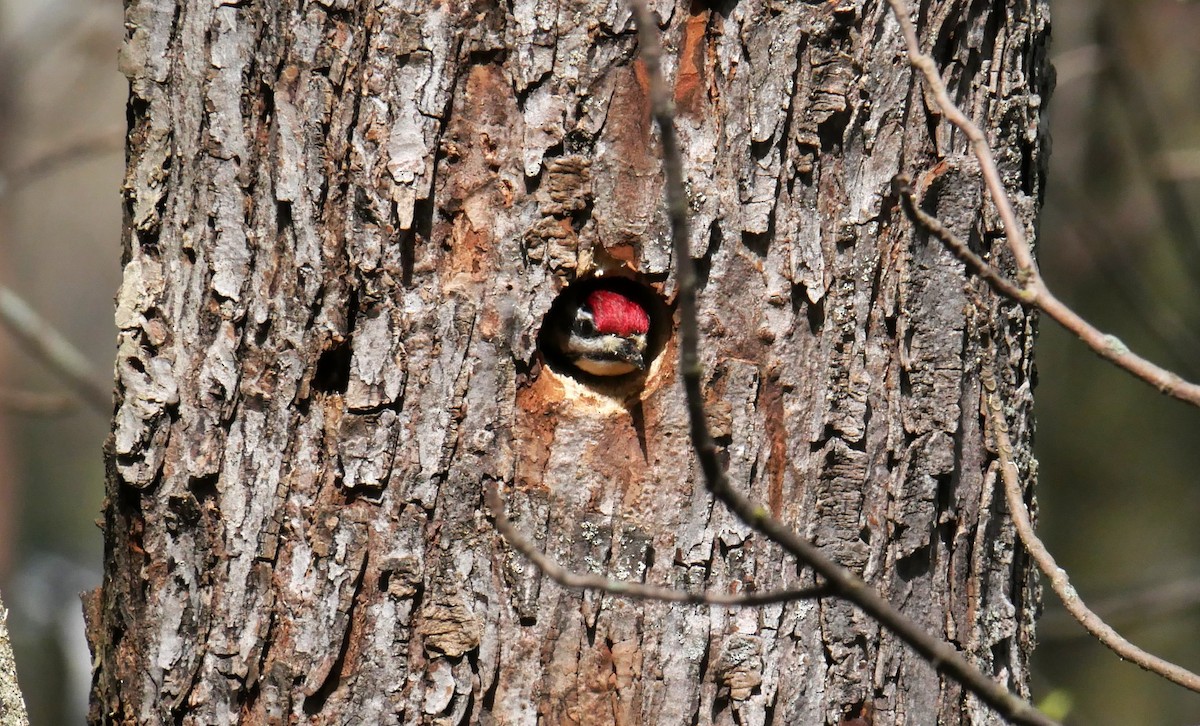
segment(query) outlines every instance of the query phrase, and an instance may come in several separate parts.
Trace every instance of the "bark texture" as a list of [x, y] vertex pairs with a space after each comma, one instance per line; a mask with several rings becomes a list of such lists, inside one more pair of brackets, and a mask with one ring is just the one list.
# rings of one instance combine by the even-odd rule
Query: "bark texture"
[[7, 618], [8, 612], [5, 608], [2, 599], [0, 599], [0, 726], [28, 726], [28, 719], [24, 702], [17, 679], [16, 665], [13, 656], [10, 637], [7, 627]]
[[[92, 721], [128, 723], [684, 724], [993, 723], [996, 719], [849, 604], [830, 600], [742, 610], [638, 603], [560, 590], [499, 542], [482, 508], [481, 484], [500, 481], [519, 526], [566, 566], [693, 589], [762, 590], [812, 580], [708, 498], [693, 466], [669, 340], [642, 389], [627, 400], [601, 395], [541, 365], [535, 341], [541, 321], [562, 286], [599, 266], [635, 269], [669, 301], [673, 286], [657, 149], [629, 11], [621, 0], [218, 2], [127, 0], [128, 38], [120, 57], [131, 86], [124, 281], [117, 299], [119, 403], [108, 453], [106, 584], [93, 600], [90, 633], [97, 656]], [[1000, 681], [1025, 692], [1035, 583], [1015, 547], [981, 426], [978, 373], [985, 336], [995, 339], [1016, 440], [1029, 442], [1032, 319], [976, 282], [935, 242], [914, 234], [888, 195], [894, 173], [914, 171], [933, 211], [981, 250], [1005, 257], [998, 221], [982, 201], [974, 166], [911, 72], [886, 2], [659, 1], [694, 214], [710, 414], [734, 481], [925, 625], [963, 648]], [[1041, 193], [1039, 106], [1045, 83], [1045, 0], [970, 3], [924, 2], [922, 33], [964, 109], [990, 131], [1008, 188], [1031, 229]]]

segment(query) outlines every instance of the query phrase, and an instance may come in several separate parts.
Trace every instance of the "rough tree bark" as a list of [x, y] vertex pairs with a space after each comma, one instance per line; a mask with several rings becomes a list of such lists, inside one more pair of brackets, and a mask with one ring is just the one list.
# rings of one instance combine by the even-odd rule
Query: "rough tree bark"
[[7, 628], [7, 612], [0, 598], [0, 726], [28, 726], [28, 719], [23, 698], [19, 687], [9, 634]]
[[[710, 500], [696, 476], [669, 341], [642, 390], [626, 401], [599, 394], [541, 364], [536, 341], [542, 319], [562, 286], [600, 266], [626, 265], [670, 300], [673, 288], [660, 166], [630, 14], [623, 0], [216, 2], [127, 0], [128, 39], [120, 58], [131, 85], [123, 284], [117, 300], [119, 402], [108, 452], [105, 587], [88, 602], [96, 666], [92, 721], [130, 723], [832, 724], [862, 716], [878, 723], [992, 723], [996, 718], [851, 606], [830, 600], [740, 610], [641, 603], [560, 590], [507, 549], [483, 512], [481, 485], [500, 481], [519, 526], [559, 561], [574, 568], [696, 589], [761, 590], [812, 579]], [[959, 645], [999, 680], [1025, 694], [1036, 584], [1014, 542], [981, 425], [978, 372], [986, 336], [995, 340], [1015, 436], [1029, 456], [1032, 319], [973, 279], [936, 242], [914, 234], [888, 195], [893, 174], [914, 171], [932, 210], [981, 249], [1004, 259], [1003, 242], [961, 138], [940, 119], [908, 65], [886, 2], [659, 1], [694, 212], [709, 413], [735, 482], [925, 625]], [[945, 1], [923, 3], [922, 33], [964, 109], [990, 129], [1005, 180], [1031, 229], [1042, 189], [1038, 107], [1047, 81], [1045, 0]]]

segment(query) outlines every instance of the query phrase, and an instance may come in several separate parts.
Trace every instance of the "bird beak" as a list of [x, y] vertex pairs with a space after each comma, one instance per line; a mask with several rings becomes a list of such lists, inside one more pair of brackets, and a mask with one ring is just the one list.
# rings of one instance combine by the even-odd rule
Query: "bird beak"
[[625, 361], [634, 366], [640, 371], [646, 370], [646, 363], [643, 355], [641, 351], [631, 344], [624, 346], [622, 352], [622, 356]]

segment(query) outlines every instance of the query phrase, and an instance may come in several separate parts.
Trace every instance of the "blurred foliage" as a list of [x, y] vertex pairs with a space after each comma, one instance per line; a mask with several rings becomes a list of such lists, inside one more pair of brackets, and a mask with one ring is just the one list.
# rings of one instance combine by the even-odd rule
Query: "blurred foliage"
[[[1062, 298], [1107, 332], [1115, 333], [1134, 349], [1192, 379], [1200, 378], [1200, 89], [1200, 3], [1171, 0], [1052, 0], [1058, 85], [1047, 106], [1054, 150], [1038, 249], [1048, 282]], [[1194, 670], [1200, 670], [1200, 481], [1200, 412], [1169, 400], [1102, 362], [1050, 322], [1042, 323], [1037, 391], [1040, 531], [1082, 595], [1134, 642]], [[119, 282], [119, 198], [125, 82], [116, 70], [116, 52], [123, 30], [119, 0], [0, 0], [0, 62], [9, 71], [0, 78], [0, 281], [14, 288], [90, 356], [99, 377], [107, 377], [113, 356], [112, 297]], [[82, 409], [69, 417], [36, 419], [0, 414], [0, 583], [14, 612], [11, 623], [34, 726], [75, 723], [88, 669], [74, 593], [98, 583], [102, 541], [92, 522], [99, 513], [103, 477], [100, 448], [108, 423]], [[1072, 724], [1179, 724], [1200, 722], [1200, 698], [1119, 660], [1068, 621], [1048, 593], [1035, 665], [1035, 699]], [[0, 387], [58, 393], [60, 386], [0, 336]]]
[[[116, 51], [123, 33], [121, 0], [2, 0], [0, 8], [0, 150], [0, 282], [15, 291], [88, 356], [98, 381], [111, 380], [115, 344], [113, 297], [119, 281], [121, 211], [118, 192], [123, 170], [122, 142], [127, 85], [116, 69]], [[103, 494], [102, 445], [109, 421], [78, 406], [70, 415], [34, 417], [0, 413], [0, 586], [11, 611], [10, 624], [21, 680], [33, 726], [80, 724], [90, 677], [90, 659], [83, 637], [79, 592], [99, 585], [102, 541], [95, 523]], [[61, 395], [65, 387], [12, 345], [12, 340], [0, 329], [0, 388]]]
[[[1200, 129], [1200, 5], [1167, 0], [1115, 1], [1056, 0], [1052, 2], [1054, 33], [1052, 53], [1060, 80], [1048, 106], [1053, 153], [1038, 250], [1050, 287], [1081, 314], [1146, 356], [1193, 380], [1200, 378]], [[1043, 321], [1038, 353], [1039, 386], [1037, 390], [1040, 532], [1083, 597], [1134, 643], [1194, 671], [1200, 671], [1200, 528], [1195, 525], [1200, 506], [1200, 412], [1164, 397], [1103, 362], [1051, 322]], [[1071, 703], [1069, 724], [1176, 724], [1200, 722], [1200, 697], [1123, 662], [1063, 617], [1059, 605], [1048, 592], [1035, 665], [1035, 695]]]

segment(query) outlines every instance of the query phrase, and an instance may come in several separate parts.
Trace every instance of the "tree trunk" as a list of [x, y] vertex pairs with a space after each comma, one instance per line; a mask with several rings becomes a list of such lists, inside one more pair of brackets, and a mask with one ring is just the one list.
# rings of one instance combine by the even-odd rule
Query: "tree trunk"
[[24, 702], [19, 686], [7, 623], [8, 612], [4, 606], [3, 600], [0, 598], [0, 726], [28, 726], [28, 719]]
[[[674, 289], [658, 152], [630, 14], [622, 0], [403, 3], [342, 0], [225, 3], [127, 0], [128, 39], [120, 58], [131, 83], [124, 282], [117, 300], [119, 406], [108, 451], [105, 587], [89, 604], [96, 670], [92, 720], [99, 723], [782, 724], [997, 722], [994, 716], [855, 608], [834, 599], [743, 610], [636, 602], [558, 588], [505, 546], [482, 507], [482, 485], [500, 482], [518, 527], [566, 567], [697, 590], [754, 591], [813, 582], [811, 576], [709, 499], [693, 462], [670, 340], [628, 399], [542, 363], [538, 327], [563, 286], [600, 269], [630, 275], [670, 301]], [[983, 431], [978, 370], [991, 337], [1023, 465], [1029, 464], [1032, 319], [965, 272], [936, 241], [914, 234], [889, 194], [893, 174], [913, 172], [931, 210], [983, 252], [1008, 259], [963, 138], [943, 122], [910, 67], [886, 2], [659, 1], [694, 217], [709, 415], [737, 485], [1011, 688], [1026, 694], [1036, 583], [1015, 545]], [[921, 31], [961, 106], [990, 130], [1004, 178], [1030, 228], [1042, 194], [1039, 96], [1046, 88], [1044, 0], [927, 3]]]

